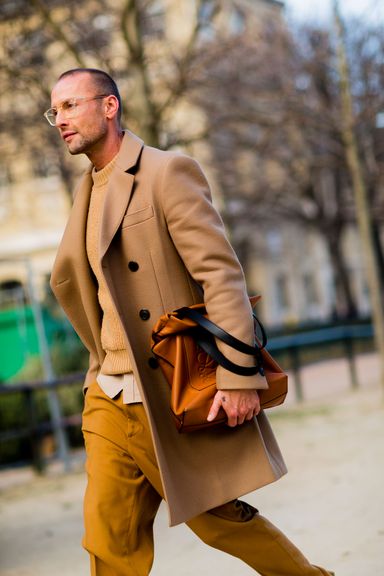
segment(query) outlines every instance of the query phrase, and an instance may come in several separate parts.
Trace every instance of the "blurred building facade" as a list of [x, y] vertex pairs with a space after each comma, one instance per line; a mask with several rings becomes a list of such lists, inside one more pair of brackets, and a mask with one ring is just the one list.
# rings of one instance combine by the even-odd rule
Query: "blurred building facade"
[[[257, 253], [261, 255], [252, 259], [248, 276], [248, 284], [254, 291], [263, 295], [260, 306], [264, 320], [269, 326], [283, 327], [293, 327], [299, 324], [333, 321], [337, 319], [335, 281], [327, 250], [323, 239], [314, 232], [298, 230], [293, 224], [287, 223], [279, 228], [269, 227], [261, 239], [257, 234]], [[358, 314], [366, 318], [370, 312], [369, 298], [366, 284], [360, 243], [356, 228], [351, 226], [344, 237], [344, 249], [348, 263], [348, 273], [351, 280], [352, 293], [358, 307]]]
[[[27, 258], [31, 263], [40, 288], [46, 284], [70, 208], [70, 199], [62, 177], [56, 169], [55, 151], [46, 145], [32, 156], [21, 153], [17, 145], [17, 131], [12, 144], [15, 150], [15, 162], [4, 166], [0, 158], [0, 294], [26, 284], [27, 278], [23, 261]], [[269, 325], [279, 326], [309, 321], [323, 321], [333, 316], [335, 295], [331, 267], [322, 239], [312, 233], [299, 230], [288, 222], [278, 228], [271, 226], [261, 235], [255, 231], [254, 250], [248, 269], [248, 280], [250, 291], [262, 294], [261, 310], [264, 321]], [[284, 3], [276, 0], [222, 0], [218, 20], [220, 28], [229, 34], [241, 34], [244, 29], [252, 29], [257, 36], [257, 30], [268, 24], [269, 19], [284, 19]], [[153, 51], [160, 50], [164, 36], [176, 46], [183, 44], [188, 37], [196, 8], [195, 2], [180, 2], [176, 0], [159, 0], [153, 3], [153, 28], [147, 38]], [[349, 255], [350, 272], [354, 279], [355, 296], [362, 314], [368, 312], [368, 302], [356, 236], [352, 229], [345, 239], [345, 248]], [[219, 209], [223, 202], [214, 172], [210, 170], [211, 152], [204, 142], [188, 148], [201, 162], [212, 184], [214, 198]], [[204, 125], [204, 113], [181, 101], [173, 111], [171, 122], [176, 126], [192, 120], [195, 125]], [[208, 24], [201, 34], [208, 40], [213, 33]], [[211, 10], [210, 3], [205, 3], [204, 10]], [[10, 102], [1, 104], [3, 108], [10, 108]], [[76, 160], [78, 170], [85, 164]], [[74, 67], [71, 60], [68, 67]]]
[[70, 201], [63, 188], [61, 179], [56, 175], [50, 175], [38, 165], [47, 158], [36, 158], [31, 162], [16, 153], [15, 165], [7, 166], [7, 177], [2, 179], [0, 186], [1, 207], [0, 212], [0, 307], [4, 300], [10, 301], [11, 295], [11, 290], [13, 286], [25, 287], [28, 281], [27, 260], [31, 263], [36, 281], [40, 292], [46, 282], [63, 230], [69, 210]]

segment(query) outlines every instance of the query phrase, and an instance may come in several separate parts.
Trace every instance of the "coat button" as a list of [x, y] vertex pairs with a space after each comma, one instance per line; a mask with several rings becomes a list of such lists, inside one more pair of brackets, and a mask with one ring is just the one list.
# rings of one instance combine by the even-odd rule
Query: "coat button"
[[140, 318], [145, 321], [149, 319], [150, 317], [150, 311], [146, 309], [141, 309], [139, 313]]
[[128, 267], [130, 271], [135, 272], [139, 269], [139, 265], [138, 263], [134, 261], [130, 261], [128, 264]]
[[157, 369], [159, 365], [157, 358], [153, 357], [151, 357], [148, 359], [148, 363], [151, 369]]

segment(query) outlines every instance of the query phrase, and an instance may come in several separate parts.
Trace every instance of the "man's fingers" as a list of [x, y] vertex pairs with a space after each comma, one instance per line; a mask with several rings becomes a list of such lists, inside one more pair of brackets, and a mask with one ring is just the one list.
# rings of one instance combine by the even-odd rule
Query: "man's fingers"
[[231, 427], [234, 427], [242, 423], [241, 420], [242, 417], [239, 417], [235, 411], [232, 412], [226, 411], [228, 418], [227, 425]]
[[260, 412], [260, 405], [258, 396], [256, 390], [248, 391], [216, 391], [209, 413], [206, 420], [210, 422], [216, 418], [221, 407], [225, 410], [228, 418], [227, 425], [233, 427], [243, 424], [245, 420], [249, 421]]
[[219, 392], [218, 391], [215, 395], [214, 399], [209, 412], [207, 419], [208, 422], [213, 421], [216, 417], [219, 411], [222, 404], [223, 399], [221, 397]]

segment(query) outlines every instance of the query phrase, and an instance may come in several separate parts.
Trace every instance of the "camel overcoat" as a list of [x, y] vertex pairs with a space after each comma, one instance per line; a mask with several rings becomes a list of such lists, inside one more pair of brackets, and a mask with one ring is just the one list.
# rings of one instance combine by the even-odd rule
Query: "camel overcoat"
[[[210, 318], [236, 337], [252, 345], [253, 339], [253, 322], [241, 267], [226, 237], [221, 219], [212, 205], [208, 184], [198, 164], [190, 158], [178, 153], [161, 151], [144, 145], [135, 135], [126, 131], [108, 186], [103, 209], [99, 247], [101, 266], [112, 300], [123, 326], [127, 347], [149, 421], [161, 475], [171, 526], [183, 522], [201, 513], [276, 480], [287, 471], [265, 413], [239, 427], [182, 434], [177, 432], [169, 410], [169, 388], [151, 354], [150, 341], [152, 327], [161, 314], [179, 307], [204, 301]], [[55, 262], [51, 279], [52, 289], [90, 355], [90, 365], [85, 382], [85, 387], [95, 380], [105, 355], [100, 340], [101, 311], [98, 303], [96, 282], [88, 262], [85, 245], [87, 216], [92, 184], [91, 166], [84, 175], [75, 193], [74, 203]], [[220, 389], [243, 388], [266, 388], [268, 383], [259, 375], [248, 377], [237, 376], [219, 367], [217, 374], [217, 384]], [[251, 359], [222, 345], [222, 349], [232, 361], [246, 365]]]

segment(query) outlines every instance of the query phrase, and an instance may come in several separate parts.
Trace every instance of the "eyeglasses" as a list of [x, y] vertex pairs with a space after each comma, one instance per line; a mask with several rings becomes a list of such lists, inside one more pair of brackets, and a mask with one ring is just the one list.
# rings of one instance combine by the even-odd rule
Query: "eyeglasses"
[[63, 102], [57, 107], [50, 108], [43, 114], [46, 119], [51, 126], [56, 126], [56, 118], [59, 111], [61, 112], [64, 118], [69, 119], [75, 117], [77, 114], [79, 105], [85, 102], [104, 98], [109, 95], [107, 94], [90, 97], [75, 97], [70, 99]]

